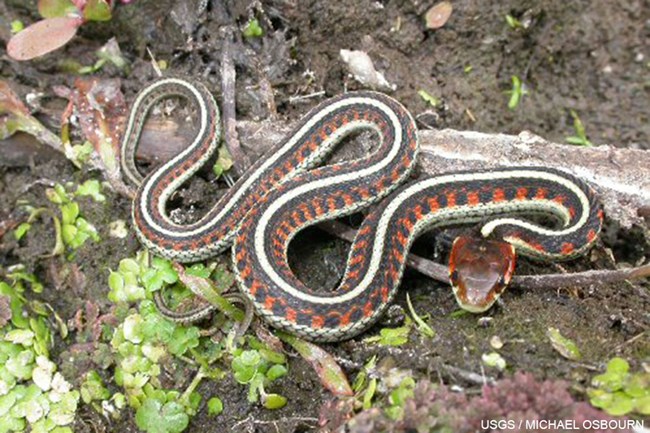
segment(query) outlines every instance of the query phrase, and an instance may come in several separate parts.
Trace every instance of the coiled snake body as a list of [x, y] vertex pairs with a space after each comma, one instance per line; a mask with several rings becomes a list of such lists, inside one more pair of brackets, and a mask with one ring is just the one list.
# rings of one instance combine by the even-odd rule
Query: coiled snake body
[[[177, 78], [163, 78], [147, 86], [137, 96], [129, 118], [122, 149], [123, 170], [128, 178], [139, 186], [133, 205], [133, 223], [138, 237], [144, 246], [162, 256], [180, 262], [195, 262], [220, 253], [232, 246], [233, 266], [242, 292], [252, 301], [258, 314], [275, 326], [316, 341], [335, 341], [355, 336], [373, 323], [389, 305], [402, 278], [407, 253], [415, 238], [430, 227], [443, 224], [487, 221], [480, 230], [483, 236], [497, 236], [514, 245], [519, 253], [545, 260], [562, 260], [581, 254], [594, 242], [601, 228], [602, 212], [592, 190], [582, 181], [557, 169], [527, 167], [447, 174], [406, 182], [418, 156], [418, 142], [415, 122], [403, 106], [387, 95], [371, 92], [355, 92], [329, 99], [309, 112], [291, 134], [255, 163], [202, 219], [190, 225], [178, 225], [169, 218], [164, 208], [170, 195], [208, 160], [216, 149], [220, 132], [218, 108], [204, 85]], [[286, 254], [291, 239], [303, 228], [364, 209], [375, 202], [380, 204], [366, 216], [350, 249], [346, 270], [340, 286], [332, 293], [314, 292], [297, 279], [288, 265]], [[158, 99], [177, 94], [197, 104], [199, 132], [187, 148], [143, 179], [135, 167], [134, 155], [145, 118]], [[380, 142], [375, 151], [361, 159], [319, 166], [343, 137], [365, 128], [375, 132]], [[514, 216], [528, 212], [550, 214], [564, 224], [554, 231]]]

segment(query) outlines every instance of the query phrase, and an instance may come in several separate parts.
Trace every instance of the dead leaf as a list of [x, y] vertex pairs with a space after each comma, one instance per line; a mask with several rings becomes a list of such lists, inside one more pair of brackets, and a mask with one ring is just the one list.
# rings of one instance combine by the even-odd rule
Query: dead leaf
[[426, 12], [425, 17], [426, 27], [430, 29], [436, 29], [440, 28], [446, 24], [452, 13], [453, 9], [452, 3], [448, 1], [444, 1], [437, 4], [432, 7]]

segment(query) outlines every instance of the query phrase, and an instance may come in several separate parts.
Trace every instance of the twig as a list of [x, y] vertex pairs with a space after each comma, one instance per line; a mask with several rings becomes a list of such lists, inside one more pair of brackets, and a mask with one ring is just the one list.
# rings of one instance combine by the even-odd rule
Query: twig
[[221, 68], [222, 86], [222, 111], [225, 143], [234, 161], [234, 170], [241, 176], [251, 164], [249, 157], [245, 154], [241, 148], [236, 127], [235, 87], [236, 77], [236, 73], [232, 55], [232, 29], [228, 26], [223, 29], [224, 35], [223, 41]]
[[647, 334], [647, 330], [646, 330], [616, 346], [612, 352], [614, 352], [614, 353], [618, 351], [623, 347], [631, 344], [640, 339], [645, 335]]
[[479, 385], [492, 384], [496, 382], [496, 381], [493, 377], [482, 375], [466, 370], [461, 369], [457, 367], [452, 366], [445, 364], [440, 365], [447, 373], [459, 376], [460, 377], [469, 382]]
[[324, 96], [327, 93], [324, 91], [319, 91], [304, 95], [293, 96], [289, 97], [289, 101], [288, 99], [289, 104], [294, 104], [300, 102], [308, 102], [308, 100]]
[[259, 61], [255, 61], [256, 67], [258, 72], [259, 82], [259, 89], [264, 101], [265, 101], [269, 117], [269, 120], [275, 120], [278, 118], [277, 109], [273, 93], [273, 89], [271, 84], [268, 78], [267, 72], [267, 68], [261, 65]]
[[240, 426], [245, 426], [249, 428], [249, 431], [255, 431], [253, 426], [258, 425], [273, 425], [277, 431], [280, 431], [278, 427], [279, 423], [282, 422], [287, 423], [291, 422], [298, 423], [306, 423], [304, 424], [312, 423], [316, 424], [318, 422], [318, 418], [308, 417], [297, 417], [283, 418], [280, 420], [275, 420], [267, 421], [254, 419], [252, 416], [250, 416], [234, 424], [231, 428], [232, 431], [237, 431]]

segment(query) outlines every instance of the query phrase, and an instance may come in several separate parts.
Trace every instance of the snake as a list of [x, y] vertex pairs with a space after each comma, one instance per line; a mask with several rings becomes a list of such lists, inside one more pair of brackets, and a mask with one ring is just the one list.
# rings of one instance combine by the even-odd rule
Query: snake
[[[567, 260], [585, 253], [599, 237], [604, 213], [593, 189], [578, 177], [556, 168], [528, 166], [413, 176], [420, 146], [416, 124], [408, 110], [392, 97], [373, 91], [354, 91], [327, 99], [305, 114], [289, 134], [258, 160], [195, 222], [183, 225], [173, 221], [166, 209], [170, 197], [216, 153], [221, 137], [218, 104], [204, 84], [191, 79], [168, 77], [152, 81], [137, 94], [130, 110], [121, 147], [122, 170], [129, 181], [137, 186], [132, 208], [132, 224], [140, 243], [156, 255], [181, 263], [199, 262], [231, 249], [233, 270], [240, 290], [252, 304], [257, 314], [272, 326], [313, 341], [330, 343], [355, 337], [376, 322], [394, 298], [404, 272], [407, 254], [415, 239], [430, 228], [453, 224], [480, 224], [480, 234], [485, 238], [498, 238], [514, 246], [517, 253], [543, 261]], [[361, 211], [368, 211], [350, 247], [345, 271], [338, 287], [330, 292], [316, 291], [306, 286], [292, 271], [287, 258], [289, 245], [298, 232], [315, 224]], [[136, 166], [135, 153], [145, 121], [153, 107], [163, 98], [184, 97], [194, 108], [198, 132], [184, 149], [143, 177]], [[343, 138], [368, 130], [374, 137], [373, 150], [356, 159], [323, 164]], [[528, 213], [548, 215], [558, 222], [555, 228], [521, 217]]]

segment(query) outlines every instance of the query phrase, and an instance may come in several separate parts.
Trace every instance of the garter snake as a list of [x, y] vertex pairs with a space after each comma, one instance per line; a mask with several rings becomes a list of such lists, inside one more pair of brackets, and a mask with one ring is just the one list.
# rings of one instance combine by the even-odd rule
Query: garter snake
[[[274, 326], [316, 341], [335, 341], [352, 337], [370, 326], [389, 305], [401, 280], [408, 251], [416, 236], [435, 225], [483, 221], [481, 235], [499, 237], [515, 246], [518, 253], [544, 260], [562, 260], [580, 255], [593, 243], [600, 231], [603, 215], [594, 193], [585, 182], [561, 170], [539, 167], [524, 167], [446, 174], [407, 181], [414, 166], [419, 148], [415, 123], [408, 111], [394, 99], [379, 93], [363, 91], [345, 94], [325, 101], [305, 115], [291, 133], [251, 167], [198, 222], [181, 226], [170, 219], [165, 209], [169, 196], [206, 163], [216, 150], [220, 136], [219, 111], [212, 95], [202, 84], [178, 78], [162, 78], [141, 89], [132, 106], [122, 146], [123, 172], [138, 188], [132, 207], [133, 228], [142, 244], [156, 254], [180, 262], [197, 262], [232, 248], [232, 262], [241, 291], [252, 302], [258, 314]], [[332, 293], [313, 292], [292, 273], [285, 256], [291, 239], [303, 228], [367, 208], [370, 204], [378, 204], [365, 218], [350, 249], [346, 270], [339, 287]], [[184, 150], [143, 178], [136, 169], [134, 155], [144, 122], [152, 107], [161, 99], [174, 95], [186, 98], [197, 108], [198, 133]], [[375, 151], [361, 158], [329, 165], [320, 165], [344, 137], [360, 130], [374, 131], [379, 142]], [[562, 227], [553, 230], [516, 217], [525, 212], [550, 214], [561, 221]]]

